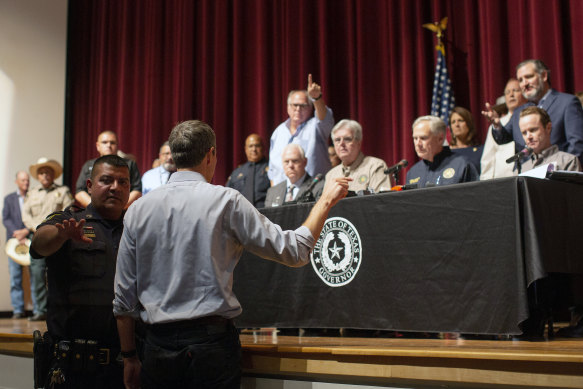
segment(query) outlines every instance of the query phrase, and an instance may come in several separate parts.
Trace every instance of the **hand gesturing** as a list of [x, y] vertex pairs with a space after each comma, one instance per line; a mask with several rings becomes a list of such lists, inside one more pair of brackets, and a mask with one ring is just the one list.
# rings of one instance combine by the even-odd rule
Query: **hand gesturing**
[[312, 99], [317, 99], [322, 95], [321, 86], [313, 81], [312, 78], [312, 74], [308, 74], [308, 84], [307, 89], [309, 97], [314, 98]]
[[65, 220], [61, 223], [54, 224], [59, 231], [59, 235], [67, 239], [71, 239], [77, 241], [82, 241], [90, 244], [93, 240], [89, 238], [84, 235], [84, 231], [85, 219], [83, 219], [78, 222], [73, 218], [68, 219], [70, 220]]

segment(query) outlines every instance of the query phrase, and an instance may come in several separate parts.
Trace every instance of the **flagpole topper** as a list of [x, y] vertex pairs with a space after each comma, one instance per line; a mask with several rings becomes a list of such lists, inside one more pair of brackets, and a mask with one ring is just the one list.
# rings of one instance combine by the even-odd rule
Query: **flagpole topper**
[[443, 33], [446, 30], [448, 18], [444, 17], [439, 22], [427, 23], [422, 25], [423, 27], [428, 29], [435, 33], [437, 37], [437, 43], [436, 50], [440, 50], [444, 56], [445, 54], [445, 50], [442, 39]]

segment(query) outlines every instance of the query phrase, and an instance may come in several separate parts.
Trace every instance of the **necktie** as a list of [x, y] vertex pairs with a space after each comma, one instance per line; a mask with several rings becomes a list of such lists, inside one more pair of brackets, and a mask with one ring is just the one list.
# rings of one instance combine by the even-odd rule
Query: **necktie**
[[293, 195], [293, 191], [295, 187], [295, 185], [290, 185], [286, 194], [285, 201], [288, 202], [293, 201], [294, 197]]

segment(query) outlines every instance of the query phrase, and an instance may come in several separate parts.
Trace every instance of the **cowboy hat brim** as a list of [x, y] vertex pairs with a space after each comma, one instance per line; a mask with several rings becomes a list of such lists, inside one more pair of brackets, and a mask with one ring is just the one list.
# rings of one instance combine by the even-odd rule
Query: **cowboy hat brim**
[[30, 265], [30, 259], [29, 250], [31, 242], [28, 238], [21, 244], [17, 238], [11, 238], [6, 242], [5, 249], [6, 254], [13, 260], [17, 263], [23, 266], [27, 266]]
[[51, 168], [54, 172], [54, 179], [59, 178], [62, 173], [62, 166], [58, 162], [54, 160], [50, 160], [46, 158], [40, 158], [36, 164], [30, 166], [29, 170], [32, 176], [35, 178], [37, 177], [38, 170], [43, 167], [47, 167]]

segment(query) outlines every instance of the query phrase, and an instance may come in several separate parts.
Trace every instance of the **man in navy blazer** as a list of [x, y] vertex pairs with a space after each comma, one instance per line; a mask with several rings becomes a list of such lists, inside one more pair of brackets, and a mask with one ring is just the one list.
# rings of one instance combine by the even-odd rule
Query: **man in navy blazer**
[[580, 102], [575, 95], [558, 92], [550, 87], [550, 71], [544, 63], [537, 59], [530, 59], [520, 63], [517, 67], [517, 76], [523, 96], [527, 99], [527, 103], [515, 110], [510, 120], [504, 127], [501, 124], [498, 116], [486, 102], [486, 110], [482, 112], [494, 126], [492, 134], [497, 144], [503, 144], [514, 140], [517, 152], [525, 147], [524, 140], [521, 134], [519, 124], [520, 112], [529, 106], [537, 106], [544, 109], [549, 115], [553, 124], [553, 131], [551, 135], [551, 144], [557, 145], [560, 150], [575, 155], [583, 162], [583, 110]]
[[[16, 182], [18, 190], [8, 195], [4, 199], [4, 205], [2, 213], [3, 223], [6, 229], [6, 240], [15, 238], [21, 241], [27, 238], [30, 232], [22, 222], [21, 211], [22, 206], [29, 187], [29, 176], [25, 171], [21, 171], [16, 174]], [[24, 295], [22, 285], [22, 266], [8, 257], [10, 280], [10, 289], [11, 303], [13, 307], [13, 319], [23, 318], [25, 313], [24, 306]]]

